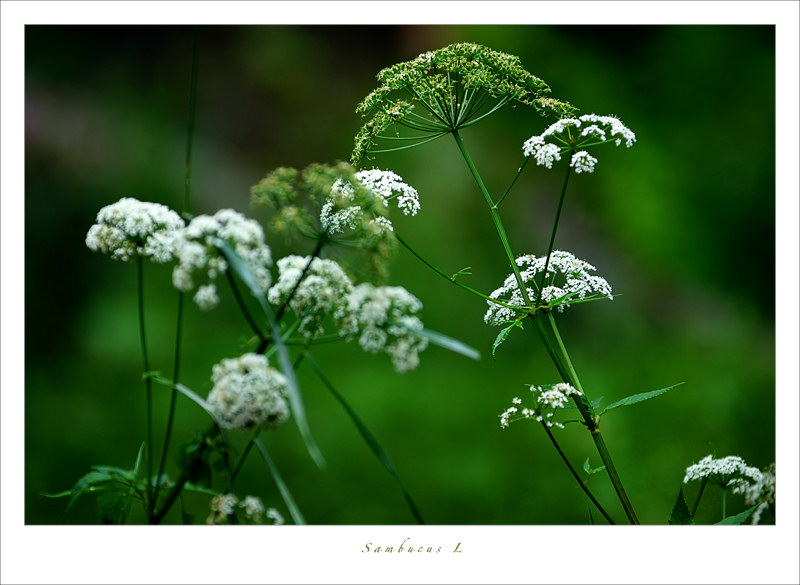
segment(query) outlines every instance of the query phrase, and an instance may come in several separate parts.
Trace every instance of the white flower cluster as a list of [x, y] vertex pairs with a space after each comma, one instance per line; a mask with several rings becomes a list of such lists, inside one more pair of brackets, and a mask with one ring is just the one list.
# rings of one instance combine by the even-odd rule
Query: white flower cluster
[[732, 488], [732, 493], [743, 495], [748, 506], [758, 505], [751, 518], [752, 524], [758, 524], [763, 513], [775, 500], [775, 481], [774, 464], [762, 471], [754, 467], [748, 466], [740, 456], [728, 456], [723, 458], [715, 459], [712, 455], [708, 455], [696, 463], [688, 467], [685, 472], [684, 483], [707, 478], [710, 482], [723, 488]]
[[697, 463], [688, 467], [685, 472], [684, 483], [695, 480], [707, 478], [722, 487], [729, 487], [738, 488], [741, 493], [754, 483], [762, 481], [762, 472], [754, 467], [747, 466], [743, 459], [738, 456], [729, 456], [715, 460], [712, 455], [708, 455]]
[[378, 195], [384, 204], [388, 206], [389, 202], [396, 198], [398, 208], [402, 210], [405, 215], [416, 215], [420, 208], [419, 197], [417, 190], [403, 182], [402, 177], [389, 170], [372, 169], [355, 172], [355, 177], [366, 187]]
[[271, 283], [270, 269], [272, 260], [270, 248], [265, 244], [263, 229], [259, 223], [231, 209], [222, 209], [212, 216], [202, 215], [195, 217], [185, 229], [180, 232], [175, 252], [178, 265], [174, 268], [172, 278], [174, 286], [185, 293], [195, 288], [197, 275], [207, 282], [197, 288], [194, 300], [202, 310], [213, 309], [219, 302], [215, 282], [216, 278], [227, 270], [227, 262], [217, 247], [220, 242], [228, 243], [250, 268], [258, 285], [266, 291]]
[[[354, 176], [361, 184], [372, 192], [384, 206], [388, 206], [390, 201], [396, 200], [399, 208], [407, 215], [416, 215], [420, 208], [418, 192], [414, 188], [403, 182], [402, 178], [394, 172], [386, 170], [373, 169], [356, 172]], [[331, 188], [331, 199], [325, 202], [321, 209], [320, 216], [321, 225], [324, 231], [330, 234], [335, 234], [354, 229], [364, 221], [364, 210], [356, 204], [334, 211], [338, 200], [348, 201], [352, 198], [354, 189], [351, 183], [338, 179]], [[367, 224], [376, 229], [382, 230], [393, 231], [393, 226], [390, 220], [385, 217], [379, 216], [368, 220]]]
[[207, 399], [210, 411], [221, 427], [227, 429], [249, 430], [259, 427], [270, 429], [276, 428], [289, 418], [289, 410], [285, 397], [288, 383], [283, 374], [268, 365], [267, 357], [259, 354], [249, 353], [236, 358], [223, 360], [213, 367], [212, 378], [214, 385]]
[[[523, 154], [527, 157], [533, 156], [538, 165], [551, 169], [554, 162], [561, 160], [561, 154], [567, 152], [613, 141], [617, 147], [624, 141], [627, 147], [631, 147], [636, 140], [635, 134], [614, 116], [602, 116], [594, 114], [587, 114], [576, 118], [562, 118], [551, 125], [542, 134], [533, 136], [523, 143]], [[570, 165], [577, 173], [593, 172], [597, 159], [589, 155], [586, 150], [578, 150], [571, 156]]]
[[291, 255], [278, 260], [277, 265], [279, 273], [277, 282], [268, 291], [268, 301], [274, 304], [285, 302], [290, 296], [289, 305], [300, 319], [299, 330], [306, 338], [316, 337], [324, 333], [323, 321], [327, 315], [331, 315], [336, 319], [341, 319], [348, 309], [348, 296], [352, 290], [352, 283], [341, 267], [335, 261], [324, 259]]
[[740, 493], [744, 495], [746, 504], [750, 506], [758, 505], [751, 518], [751, 523], [755, 525], [759, 523], [762, 514], [775, 500], [776, 480], [774, 463], [761, 472], [761, 478], [748, 484], [734, 486], [733, 493]]
[[422, 303], [404, 288], [387, 286], [377, 287], [364, 282], [354, 287], [348, 299], [348, 314], [345, 319], [341, 334], [351, 339], [358, 335], [359, 344], [366, 352], [373, 353], [384, 352], [390, 357], [395, 369], [399, 372], [406, 372], [416, 368], [419, 363], [419, 353], [427, 347], [428, 339], [422, 334], [423, 323], [416, 315], [422, 308]]
[[565, 428], [563, 424], [553, 420], [556, 411], [564, 407], [568, 404], [570, 396], [582, 394], [581, 392], [568, 383], [558, 383], [553, 385], [539, 386], [530, 385], [529, 389], [535, 397], [535, 408], [517, 408], [524, 402], [518, 397], [512, 398], [512, 406], [499, 415], [501, 428], [507, 428], [513, 420], [533, 419], [544, 424], [549, 427]]
[[213, 497], [210, 502], [211, 513], [206, 520], [207, 524], [212, 525], [227, 524], [232, 516], [238, 511], [240, 515], [236, 517], [242, 522], [248, 524], [263, 524], [265, 518], [272, 520], [273, 525], [282, 525], [284, 520], [281, 514], [274, 508], [266, 509], [260, 498], [250, 495], [241, 500], [233, 494], [227, 494], [219, 494]]
[[109, 254], [116, 260], [129, 261], [136, 255], [148, 258], [158, 263], [164, 263], [171, 260], [176, 242], [176, 235], [184, 226], [184, 222], [178, 214], [161, 204], [140, 201], [133, 198], [123, 198], [115, 203], [104, 207], [97, 213], [96, 222], [88, 231], [85, 241], [89, 249]]
[[[523, 255], [516, 259], [516, 263], [521, 269], [520, 274], [524, 283], [530, 283], [538, 288], [539, 283], [535, 281], [536, 277], [543, 272], [547, 264], [546, 281], [550, 283], [542, 290], [540, 302], [563, 311], [574, 299], [603, 298], [613, 299], [611, 287], [604, 278], [588, 273], [596, 268], [568, 252], [556, 250], [551, 253], [549, 263], [546, 256]], [[524, 308], [524, 299], [516, 281], [515, 275], [511, 274], [505, 279], [504, 284], [489, 295], [490, 299], [497, 299], [514, 307]], [[499, 325], [515, 320], [517, 313], [513, 308], [488, 301], [489, 307], [484, 317], [486, 324]], [[530, 286], [526, 288], [529, 297], [533, 302], [537, 297], [537, 290]], [[554, 285], [556, 276], [559, 276], [560, 286]]]

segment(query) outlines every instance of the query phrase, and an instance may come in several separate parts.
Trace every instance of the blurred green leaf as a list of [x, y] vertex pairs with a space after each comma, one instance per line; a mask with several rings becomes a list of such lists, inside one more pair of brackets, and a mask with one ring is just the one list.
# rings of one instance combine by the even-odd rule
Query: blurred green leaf
[[441, 347], [475, 360], [480, 360], [480, 353], [475, 349], [456, 339], [434, 331], [426, 329], [422, 329], [419, 333], [428, 339], [432, 343]]
[[306, 525], [305, 520], [289, 490], [265, 448], [259, 439], [253, 439], [254, 443], [268, 467], [272, 476], [291, 515], [296, 525]]

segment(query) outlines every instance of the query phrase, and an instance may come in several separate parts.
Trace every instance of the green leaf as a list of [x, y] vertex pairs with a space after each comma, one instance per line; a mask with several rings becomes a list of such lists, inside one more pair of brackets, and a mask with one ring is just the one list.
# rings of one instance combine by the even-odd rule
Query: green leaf
[[652, 391], [636, 394], [622, 399], [610, 404], [598, 414], [601, 415], [610, 410], [625, 406], [629, 406], [655, 397], [665, 393], [683, 384], [682, 382], [668, 387]]
[[128, 514], [133, 493], [129, 491], [123, 493], [116, 491], [112, 491], [98, 496], [97, 501], [97, 507], [100, 518], [106, 524], [113, 524], [118, 525], [125, 524]]
[[296, 525], [305, 525], [306, 523], [289, 490], [279, 473], [273, 462], [269, 456], [267, 451], [259, 439], [254, 439], [253, 442], [257, 448], [268, 467], [272, 476], [291, 515]]
[[694, 524], [692, 515], [685, 500], [682, 488], [680, 488], [676, 501], [674, 505], [669, 519], [668, 524], [673, 525], [689, 525]]
[[495, 340], [492, 347], [492, 355], [496, 360], [496, 350], [506, 339], [514, 327], [518, 327], [522, 330], [524, 328], [519, 320], [515, 321], [500, 331]]
[[293, 417], [311, 457], [320, 468], [325, 467], [325, 461], [311, 434], [305, 413], [304, 405], [295, 373], [288, 351], [272, 309], [266, 301], [264, 292], [257, 283], [249, 267], [227, 243], [221, 241], [216, 244], [225, 257], [230, 267], [248, 288], [261, 307], [269, 323], [282, 372], [287, 379], [288, 387], [287, 396]]
[[406, 501], [412, 513], [419, 524], [425, 524], [425, 523], [417, 507], [406, 488], [389, 458], [377, 440], [345, 400], [343, 396], [336, 390], [324, 374], [323, 374], [316, 361], [310, 355], [306, 358], [312, 366], [323, 383], [340, 403], [345, 409], [358, 430], [368, 445], [379, 460], [396, 481], [403, 494]]
[[739, 525], [745, 522], [755, 511], [758, 507], [758, 503], [750, 508], [740, 513], [733, 516], [728, 516], [716, 524], [718, 525]]
[[480, 353], [475, 349], [458, 340], [435, 331], [423, 329], [418, 332], [425, 337], [432, 343], [441, 347], [477, 361], [480, 360]]
[[182, 444], [179, 448], [177, 456], [177, 464], [180, 471], [186, 476], [188, 481], [194, 484], [205, 486], [211, 486], [212, 474], [211, 467], [209, 463], [209, 452], [205, 449], [200, 449], [202, 444], [198, 439], [187, 443]]

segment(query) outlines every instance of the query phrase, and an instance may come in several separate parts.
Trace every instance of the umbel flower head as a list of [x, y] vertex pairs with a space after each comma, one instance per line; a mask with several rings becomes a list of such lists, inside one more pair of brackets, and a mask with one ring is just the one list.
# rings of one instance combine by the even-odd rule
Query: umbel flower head
[[393, 171], [376, 169], [357, 171], [346, 162], [333, 165], [312, 164], [301, 171], [289, 168], [280, 168], [271, 172], [252, 188], [251, 202], [255, 205], [267, 205], [276, 211], [271, 227], [278, 232], [297, 234], [353, 251], [358, 250], [365, 252], [367, 265], [376, 281], [384, 281], [388, 274], [387, 264], [396, 244], [393, 234], [393, 225], [389, 217], [389, 206], [394, 204], [407, 215], [415, 215], [419, 210], [419, 196], [416, 190], [405, 182]]
[[343, 318], [349, 307], [348, 296], [352, 290], [352, 283], [342, 268], [333, 260], [292, 255], [277, 260], [279, 275], [277, 281], [268, 292], [268, 301], [274, 304], [281, 304], [291, 297], [288, 304], [297, 315], [300, 321], [298, 330], [307, 338], [314, 338], [324, 333], [323, 323], [328, 314], [337, 319]]
[[713, 455], [708, 455], [696, 463], [688, 467], [685, 472], [684, 483], [708, 478], [709, 482], [724, 489], [731, 488], [732, 493], [744, 495], [746, 504], [752, 506], [758, 504], [758, 508], [754, 512], [750, 522], [757, 525], [762, 514], [775, 500], [775, 472], [774, 463], [763, 471], [755, 467], [748, 466], [740, 456], [729, 456], [714, 459]]
[[416, 368], [419, 363], [419, 353], [427, 347], [428, 339], [422, 333], [424, 324], [416, 315], [422, 308], [422, 302], [402, 287], [376, 287], [366, 282], [354, 287], [348, 299], [348, 313], [340, 333], [349, 339], [358, 338], [359, 345], [370, 354], [382, 352], [389, 355], [396, 371], [403, 373]]
[[[379, 72], [377, 78], [380, 85], [361, 102], [356, 111], [368, 119], [355, 138], [355, 146], [351, 159], [354, 165], [360, 166], [370, 152], [382, 152], [375, 149], [376, 141], [383, 139], [398, 142], [402, 148], [432, 140], [455, 130], [470, 126], [509, 103], [530, 107], [544, 115], [566, 116], [575, 110], [568, 103], [546, 97], [550, 90], [546, 83], [523, 68], [518, 57], [493, 50], [475, 43], [458, 43], [421, 54], [417, 58], [391, 66]], [[410, 135], [399, 137], [399, 127], [405, 128]], [[393, 129], [393, 135], [385, 134]]]
[[540, 386], [530, 385], [529, 389], [534, 400], [533, 408], [522, 407], [523, 401], [519, 396], [512, 399], [512, 406], [499, 415], [501, 428], [507, 428], [512, 421], [528, 419], [532, 419], [551, 427], [565, 428], [563, 424], [553, 420], [555, 413], [568, 404], [570, 396], [581, 395], [581, 392], [568, 383], [558, 383], [556, 384]]
[[[604, 298], [613, 299], [611, 287], [604, 278], [590, 274], [596, 268], [566, 251], [554, 250], [549, 259], [545, 256], [524, 255], [517, 258], [515, 263], [521, 268], [520, 274], [526, 286], [528, 296], [533, 303], [539, 298], [539, 307], [556, 308], [560, 311], [571, 304]], [[500, 325], [516, 320], [520, 314], [534, 309], [525, 306], [523, 297], [514, 274], [510, 274], [505, 280], [503, 285], [492, 292], [489, 297], [503, 302], [503, 305], [488, 300], [489, 308], [483, 318], [486, 323], [492, 325]], [[541, 274], [545, 271], [544, 288], [540, 291]]]
[[221, 428], [249, 431], [257, 427], [268, 429], [276, 428], [289, 418], [289, 410], [285, 397], [288, 385], [285, 376], [275, 369], [269, 366], [267, 358], [259, 354], [249, 353], [236, 358], [223, 360], [213, 367], [212, 378], [214, 385], [207, 399], [209, 409]]
[[218, 247], [221, 242], [227, 243], [248, 265], [256, 281], [265, 291], [271, 283], [270, 269], [272, 260], [270, 248], [265, 243], [263, 229], [259, 223], [231, 209], [222, 209], [212, 216], [202, 215], [193, 218], [188, 226], [182, 231], [175, 249], [175, 256], [178, 262], [173, 271], [172, 279], [175, 287], [184, 292], [188, 292], [198, 287], [194, 299], [201, 309], [206, 310], [214, 308], [219, 302], [215, 280], [227, 270], [228, 265]]
[[631, 147], [636, 140], [635, 134], [614, 116], [601, 116], [594, 114], [587, 114], [576, 118], [562, 118], [548, 127], [542, 134], [533, 136], [523, 144], [523, 154], [527, 157], [533, 156], [538, 164], [551, 169], [554, 162], [561, 160], [562, 154], [572, 153], [570, 160], [570, 165], [576, 173], [593, 172], [598, 159], [589, 154], [585, 149], [594, 146], [612, 142], [619, 147], [624, 140], [626, 147]]
[[184, 222], [177, 213], [162, 204], [140, 201], [133, 198], [123, 198], [115, 203], [104, 207], [97, 214], [96, 223], [92, 225], [86, 236], [86, 244], [89, 249], [109, 254], [115, 260], [129, 261], [136, 256], [148, 258], [158, 263], [171, 261], [178, 232], [185, 226]]

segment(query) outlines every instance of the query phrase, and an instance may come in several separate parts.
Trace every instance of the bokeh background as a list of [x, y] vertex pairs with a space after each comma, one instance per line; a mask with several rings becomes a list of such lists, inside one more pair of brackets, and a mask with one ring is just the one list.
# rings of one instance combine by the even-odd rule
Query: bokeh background
[[[638, 135], [633, 149], [604, 147], [595, 173], [572, 179], [556, 245], [596, 265], [619, 295], [614, 301], [575, 306], [559, 317], [563, 336], [588, 394], [606, 402], [683, 381], [681, 388], [635, 407], [610, 412], [602, 421], [605, 437], [643, 523], [666, 523], [687, 466], [708, 454], [737, 454], [760, 469], [775, 460], [775, 37], [770, 26], [245, 26], [198, 28], [199, 76], [194, 148], [192, 212], [208, 214], [229, 206], [266, 222], [269, 213], [249, 206], [249, 187], [275, 167], [347, 160], [361, 119], [353, 112], [381, 68], [453, 42], [471, 41], [520, 56], [525, 66], [585, 113], [616, 114]], [[28, 26], [26, 32], [25, 398], [25, 519], [28, 524], [96, 523], [93, 497], [83, 498], [64, 519], [64, 502], [41, 495], [68, 489], [93, 463], [132, 467], [144, 430], [144, 401], [137, 327], [134, 267], [89, 252], [83, 241], [98, 209], [126, 195], [181, 208], [193, 32], [192, 27]], [[480, 362], [430, 346], [416, 371], [397, 376], [385, 356], [364, 355], [355, 344], [322, 345], [315, 354], [329, 377], [384, 446], [429, 524], [587, 524], [588, 504], [538, 426], [519, 423], [501, 431], [497, 417], [528, 384], [555, 382], [558, 377], [531, 327], [511, 337], [492, 360], [490, 348], [497, 331], [482, 324], [483, 303], [440, 278], [401, 249], [392, 264], [391, 283], [405, 286], [423, 301], [425, 325], [481, 350]], [[414, 522], [398, 489], [329, 392], [304, 367], [299, 373], [312, 429], [329, 466], [315, 467], [292, 423], [263, 438], [307, 519], [311, 524], [405, 524]], [[451, 139], [444, 140], [376, 160], [419, 189], [423, 208], [418, 217], [394, 217], [396, 228], [422, 253], [449, 272], [470, 265], [469, 285], [489, 292], [506, 277], [507, 267], [482, 200]], [[228, 292], [217, 310], [205, 314], [189, 303], [185, 323], [183, 382], [205, 396], [213, 363], [236, 354], [249, 331]], [[508, 108], [463, 135], [491, 191], [503, 191], [520, 163], [522, 142], [547, 126], [543, 119]], [[513, 248], [519, 254], [545, 251], [562, 174], [530, 166], [502, 208]], [[177, 301], [168, 267], [148, 267], [146, 296], [152, 367], [170, 373]], [[262, 461], [251, 456], [236, 488], [240, 494], [254, 493], [288, 515]], [[601, 465], [586, 433], [570, 427], [559, 435], [574, 464]], [[181, 398], [174, 438], [183, 442], [209, 421], [196, 405]], [[623, 519], [606, 478], [596, 475], [590, 484], [613, 515]], [[719, 500], [709, 491], [697, 519], [716, 522]], [[276, 256], [311, 250], [267, 235]], [[201, 523], [207, 513], [207, 498], [187, 497], [185, 506]], [[157, 395], [156, 429], [164, 428], [167, 392]]]

